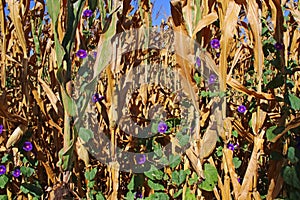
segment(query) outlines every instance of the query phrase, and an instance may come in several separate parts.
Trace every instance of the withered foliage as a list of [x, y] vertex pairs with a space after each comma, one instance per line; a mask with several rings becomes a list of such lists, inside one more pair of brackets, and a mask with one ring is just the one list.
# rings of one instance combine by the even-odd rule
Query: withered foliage
[[[35, 173], [25, 179], [12, 179], [4, 188], [0, 188], [0, 194], [7, 194], [8, 198], [31, 199], [34, 194], [21, 189], [25, 180], [32, 183], [37, 182], [42, 191], [41, 199], [87, 198], [91, 191], [85, 172], [97, 167], [93, 191], [100, 191], [108, 199], [124, 199], [128, 191], [128, 185], [134, 175], [143, 180], [139, 187], [145, 198], [156, 192], [148, 185], [146, 176], [120, 170], [138, 163], [132, 158], [114, 158], [118, 147], [130, 152], [152, 152], [151, 139], [142, 139], [134, 136], [142, 132], [147, 136], [151, 135], [151, 119], [200, 119], [191, 123], [195, 127], [189, 148], [180, 156], [181, 163], [173, 169], [167, 166], [161, 170], [171, 179], [173, 171], [191, 169], [185, 180], [178, 188], [163, 179], [160, 183], [171, 199], [187, 199], [188, 191], [198, 199], [261, 199], [263, 195], [268, 199], [287, 196], [289, 184], [282, 174], [283, 166], [293, 166], [293, 162], [287, 159], [289, 147], [294, 146], [300, 125], [299, 110], [300, 75], [299, 70], [300, 13], [298, 1], [258, 1], [174, 0], [170, 2], [171, 16], [159, 26], [152, 26], [152, 3], [147, 0], [138, 1], [136, 10], [131, 0], [77, 1], [66, 0], [32, 1], [0, 0], [0, 72], [1, 80], [0, 103], [0, 122], [5, 129], [0, 136], [0, 157], [13, 156], [10, 162], [5, 164], [9, 173], [17, 166], [29, 165], [22, 157], [22, 143], [27, 140], [32, 141], [34, 148], [32, 152], [27, 152], [27, 157], [38, 162], [33, 164]], [[86, 49], [92, 55], [94, 51], [98, 57], [96, 63], [106, 54], [98, 50], [105, 40], [127, 31], [133, 31], [141, 27], [153, 27], [150, 34], [132, 38], [124, 38], [123, 48], [129, 49], [113, 62], [95, 69], [90, 66], [82, 66], [83, 61], [75, 55], [78, 49]], [[98, 71], [96, 90], [90, 92], [102, 94], [105, 98], [96, 104], [88, 103], [85, 115], [73, 117], [72, 100], [80, 102], [82, 97], [92, 93], [81, 93], [70, 88], [94, 80], [94, 74], [78, 75], [83, 67], [87, 67], [90, 72]], [[211, 192], [198, 187], [204, 179], [204, 166], [208, 163], [217, 168], [218, 179]], [[84, 121], [90, 129], [99, 131], [89, 142], [89, 149], [74, 124], [79, 121]], [[220, 93], [223, 97], [205, 95], [210, 88], [207, 80], [212, 73], [216, 75]], [[173, 153], [178, 145], [173, 134], [159, 136], [154, 140], [163, 146], [173, 141], [174, 146], [163, 150]], [[190, 52], [191, 46], [180, 39], [174, 32], [196, 41], [200, 48]], [[82, 11], [89, 7], [96, 15], [89, 19], [82, 17]], [[178, 51], [188, 55], [193, 55], [194, 63], [190, 63], [179, 55]], [[210, 41], [216, 37], [220, 42], [220, 49], [211, 48]], [[186, 110], [180, 106], [185, 100], [196, 110]], [[233, 151], [226, 147], [231, 142], [240, 147]], [[244, 114], [237, 111], [239, 105], [245, 105], [247, 110]], [[191, 185], [188, 180], [196, 175], [200, 179]], [[147, 73], [151, 73], [152, 84], [146, 84]], [[241, 167], [236, 167], [234, 161], [238, 156]], [[278, 160], [271, 156], [275, 153], [284, 157]], [[181, 131], [184, 127], [175, 127], [171, 132]], [[282, 49], [275, 49], [275, 43], [282, 44]], [[181, 189], [183, 193], [175, 198], [174, 194]], [[201, 61], [201, 67], [196, 64], [197, 56]], [[215, 124], [219, 119], [223, 119], [221, 124]], [[179, 85], [181, 77], [186, 81]], [[91, 153], [91, 148], [100, 151]], [[139, 45], [134, 47], [132, 41]]]

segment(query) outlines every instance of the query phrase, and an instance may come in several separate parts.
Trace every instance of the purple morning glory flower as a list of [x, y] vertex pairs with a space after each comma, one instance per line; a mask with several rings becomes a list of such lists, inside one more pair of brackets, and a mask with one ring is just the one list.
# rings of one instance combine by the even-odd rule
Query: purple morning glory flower
[[0, 175], [2, 175], [6, 173], [6, 167], [4, 165], [0, 165]]
[[18, 169], [15, 169], [12, 173], [13, 176], [17, 178], [18, 177], [22, 174], [21, 173], [20, 169], [16, 168]]
[[93, 13], [93, 11], [88, 9], [83, 12], [83, 17], [91, 17]]
[[283, 47], [284, 47], [282, 43], [276, 42], [274, 45], [275, 49], [279, 51], [283, 49]]
[[92, 97], [93, 104], [94, 103], [101, 101], [101, 100], [105, 98], [98, 93], [95, 93]]
[[227, 146], [227, 148], [233, 151], [234, 151], [235, 147], [235, 145], [231, 143], [230, 142]]
[[81, 59], [83, 59], [87, 57], [87, 52], [85, 50], [81, 49], [79, 49], [76, 54], [76, 56], [80, 58]]
[[197, 57], [196, 60], [196, 64], [199, 68], [201, 65], [201, 61], [199, 57]]
[[241, 113], [245, 113], [246, 109], [247, 111], [246, 106], [242, 105], [241, 105], [238, 107], [238, 112]]
[[166, 123], [164, 122], [160, 122], [158, 125], [158, 132], [161, 133], [165, 133], [167, 131], [168, 127]]
[[220, 41], [218, 39], [215, 39], [211, 40], [210, 44], [213, 49], [219, 49], [220, 47]]
[[218, 77], [214, 74], [211, 74], [209, 77], [208, 84], [212, 84], [215, 83], [215, 82], [217, 78]]
[[143, 198], [142, 193], [141, 191], [137, 191], [135, 194], [135, 199], [139, 198]]
[[137, 154], [135, 160], [136, 158], [136, 162], [139, 164], [144, 164], [146, 161], [146, 155], [144, 154]]
[[33, 146], [31, 142], [27, 141], [25, 143], [24, 141], [23, 149], [24, 151], [28, 151], [27, 152], [32, 150], [33, 148]]
[[237, 148], [239, 148], [239, 146], [240, 145], [236, 144], [229, 143], [227, 146], [227, 148], [233, 151]]
[[0, 124], [0, 135], [3, 131], [3, 126], [4, 125]]

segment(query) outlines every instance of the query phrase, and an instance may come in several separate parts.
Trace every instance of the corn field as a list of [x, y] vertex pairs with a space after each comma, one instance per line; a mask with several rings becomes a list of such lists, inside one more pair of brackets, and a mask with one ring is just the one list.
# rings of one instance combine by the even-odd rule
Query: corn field
[[168, 5], [170, 15], [157, 24], [153, 16], [162, 14], [153, 9], [157, 1], [141, 0], [0, 0], [0, 172], [0, 199], [89, 199], [93, 200], [140, 199], [226, 200], [233, 199], [243, 200], [278, 199], [300, 200], [300, 81], [300, 4], [298, 0], [270, 0], [262, 1], [240, 0], [161, 0], [162, 5]]

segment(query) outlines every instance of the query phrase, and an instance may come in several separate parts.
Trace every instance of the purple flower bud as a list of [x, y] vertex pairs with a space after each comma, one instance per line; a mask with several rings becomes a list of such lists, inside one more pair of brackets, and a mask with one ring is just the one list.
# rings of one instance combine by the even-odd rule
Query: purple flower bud
[[139, 198], [143, 198], [142, 193], [141, 191], [137, 191], [135, 194], [135, 199]]
[[241, 179], [239, 178], [237, 179], [239, 183], [241, 183]]
[[218, 39], [215, 39], [211, 40], [210, 44], [213, 49], [219, 49], [220, 47], [220, 41]]
[[27, 152], [32, 150], [33, 148], [33, 146], [31, 142], [27, 141], [25, 143], [24, 141], [23, 149], [24, 151], [28, 151]]
[[87, 57], [87, 52], [85, 50], [81, 49], [79, 49], [76, 54], [76, 56], [80, 58], [81, 59], [83, 59]]
[[12, 173], [13, 176], [17, 178], [18, 177], [22, 174], [21, 173], [20, 169], [16, 168]]
[[196, 60], [196, 64], [199, 68], [201, 65], [201, 61], [199, 57], [197, 57]]
[[216, 55], [217, 58], [221, 57], [220, 56], [220, 52], [217, 52]]
[[146, 155], [144, 154], [137, 154], [135, 160], [136, 158], [136, 162], [141, 165], [142, 163], [143, 165], [146, 161]]
[[0, 124], [0, 135], [3, 131], [3, 126], [4, 125]]
[[95, 93], [92, 97], [93, 104], [94, 103], [99, 102], [100, 101], [104, 99], [105, 98], [98, 93]]
[[0, 175], [2, 175], [6, 173], [6, 167], [4, 165], [0, 165]]
[[245, 113], [247, 109], [246, 110], [246, 106], [242, 105], [241, 104], [238, 108], [238, 112], [241, 113]]
[[209, 85], [215, 83], [215, 82], [217, 78], [217, 76], [215, 74], [211, 74], [209, 77], [208, 83]]
[[167, 131], [168, 127], [166, 123], [164, 122], [160, 122], [158, 125], [158, 132], [161, 133], [165, 133]]
[[87, 18], [92, 16], [93, 12], [94, 11], [88, 9], [83, 12], [83, 17], [87, 17]]
[[276, 42], [274, 45], [275, 49], [279, 51], [283, 49], [283, 47], [284, 47], [282, 43]]

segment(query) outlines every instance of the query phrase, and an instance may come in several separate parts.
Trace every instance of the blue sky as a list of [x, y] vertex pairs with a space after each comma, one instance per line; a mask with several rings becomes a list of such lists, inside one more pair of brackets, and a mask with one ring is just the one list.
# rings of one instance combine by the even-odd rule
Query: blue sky
[[151, 0], [152, 4], [153, 4], [153, 8], [152, 15], [153, 25], [159, 25], [162, 19], [165, 21], [167, 21], [167, 18], [171, 15], [170, 6], [170, 1], [168, 0]]

